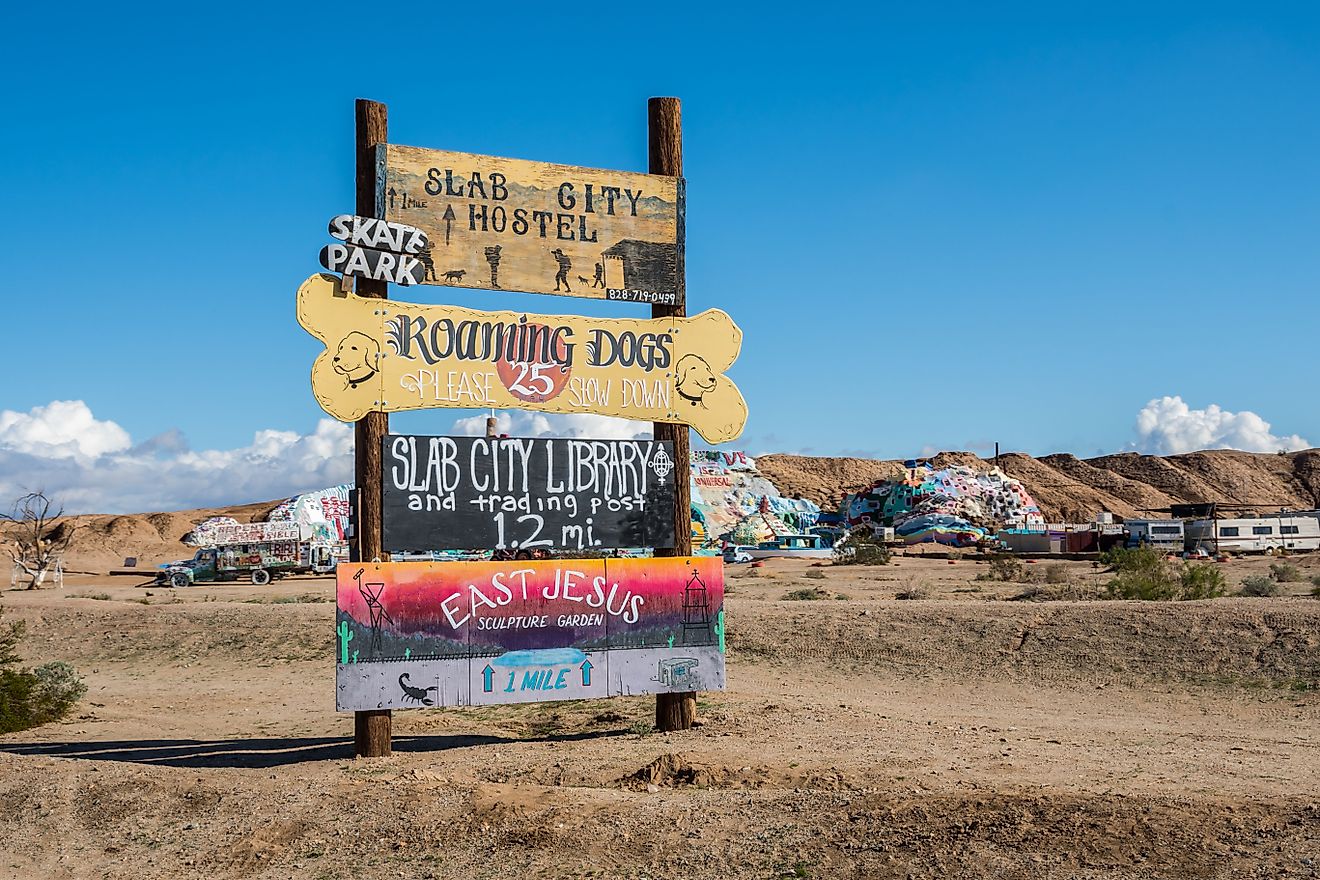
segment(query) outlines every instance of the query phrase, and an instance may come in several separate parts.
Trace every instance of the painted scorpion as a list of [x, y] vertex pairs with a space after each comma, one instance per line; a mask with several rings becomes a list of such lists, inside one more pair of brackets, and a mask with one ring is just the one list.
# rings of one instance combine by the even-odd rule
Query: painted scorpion
[[428, 693], [433, 691], [438, 692], [438, 685], [425, 688], [412, 687], [407, 683], [410, 678], [409, 673], [404, 673], [399, 676], [398, 682], [403, 692], [405, 701], [415, 701], [420, 705], [433, 706], [434, 702]]

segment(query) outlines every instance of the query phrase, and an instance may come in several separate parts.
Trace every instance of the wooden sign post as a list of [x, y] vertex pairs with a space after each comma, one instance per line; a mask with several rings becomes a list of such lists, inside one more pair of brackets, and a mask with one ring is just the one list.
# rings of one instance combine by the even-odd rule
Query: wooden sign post
[[[655, 175], [682, 178], [682, 132], [680, 99], [672, 97], [652, 97], [648, 102], [648, 172]], [[655, 422], [653, 428], [654, 440], [672, 442], [677, 477], [674, 494], [675, 546], [671, 549], [655, 549], [655, 556], [690, 556], [692, 552], [689, 472], [691, 455], [689, 430], [686, 424]], [[657, 693], [655, 727], [662, 732], [690, 729], [696, 718], [696, 692]], [[677, 288], [676, 305], [656, 304], [652, 306], [653, 318], [686, 317], [685, 278], [685, 241], [684, 216], [679, 214], [676, 238], [675, 279]]]
[[[355, 422], [355, 484], [358, 490], [357, 542], [359, 559], [364, 562], [382, 559], [381, 443], [388, 430], [388, 414], [382, 411], [369, 411]], [[365, 217], [376, 217], [376, 147], [388, 141], [387, 107], [383, 104], [359, 98], [355, 105], [356, 177], [356, 214]], [[390, 710], [355, 711], [354, 755], [361, 757], [388, 757], [392, 751], [392, 716]], [[359, 278], [354, 282], [357, 294], [363, 297], [387, 299], [387, 281]]]
[[[682, 632], [670, 632], [662, 650], [617, 627], [574, 641], [572, 650], [662, 652], [644, 658], [654, 671], [625, 670], [625, 655], [618, 652], [614, 671], [591, 673], [587, 662], [574, 666], [581, 694], [657, 692], [656, 727], [663, 732], [691, 728], [696, 718], [696, 689], [722, 687], [725, 643], [719, 561], [692, 559], [689, 427], [714, 444], [741, 434], [748, 409], [725, 372], [737, 357], [742, 332], [718, 309], [687, 318], [685, 294], [685, 185], [682, 179], [681, 105], [677, 98], [656, 97], [648, 103], [649, 176], [389, 146], [385, 105], [360, 99], [356, 103], [356, 215], [332, 220], [331, 232], [347, 245], [327, 248], [322, 263], [356, 276], [353, 293], [334, 275], [311, 276], [298, 292], [298, 321], [326, 346], [311, 371], [314, 394], [328, 413], [355, 422], [357, 576], [379, 571], [381, 579], [339, 586], [366, 619], [374, 658], [384, 657], [386, 564], [383, 536], [383, 454], [389, 411], [450, 406], [612, 414], [656, 421], [646, 465], [661, 482], [672, 472], [672, 547], [657, 547], [654, 555], [674, 559], [612, 564], [621, 576], [612, 593], [633, 586], [638, 610], [651, 594], [682, 605], [664, 613], [684, 622]], [[387, 300], [387, 280], [478, 287], [477, 245], [491, 288], [652, 303], [652, 319], [593, 318], [468, 310]], [[362, 678], [359, 697], [341, 706], [355, 711], [355, 753], [363, 758], [391, 754], [391, 705], [425, 705], [435, 687], [414, 685], [404, 674], [396, 694]], [[521, 686], [544, 690], [547, 680], [569, 689], [569, 666], [551, 664], [524, 676]], [[550, 568], [543, 598], [579, 599], [567, 573]], [[563, 658], [538, 647], [503, 651], [505, 663]], [[352, 655], [340, 662], [340, 674], [366, 675]], [[493, 693], [493, 673], [483, 667], [478, 695]], [[659, 510], [669, 506], [643, 489], [633, 495]], [[618, 454], [619, 467], [643, 457], [630, 446]], [[584, 616], [564, 613], [555, 626], [577, 625]], [[503, 597], [506, 575], [495, 571], [491, 585]], [[592, 443], [592, 459], [612, 452], [608, 443]], [[668, 526], [630, 524], [669, 538]], [[645, 585], [659, 577], [675, 582], [658, 592]], [[575, 522], [560, 522], [560, 543], [566, 543]], [[411, 442], [394, 455], [412, 467]], [[479, 236], [506, 234], [514, 237], [494, 245]], [[670, 657], [677, 639], [692, 656]], [[445, 206], [416, 196], [416, 185]], [[597, 597], [609, 603], [602, 573]], [[467, 208], [466, 230], [453, 205]], [[705, 634], [687, 631], [700, 618]], [[494, 418], [487, 421], [487, 438], [495, 433]], [[576, 274], [590, 262], [591, 276]], [[507, 449], [526, 451], [516, 440]]]

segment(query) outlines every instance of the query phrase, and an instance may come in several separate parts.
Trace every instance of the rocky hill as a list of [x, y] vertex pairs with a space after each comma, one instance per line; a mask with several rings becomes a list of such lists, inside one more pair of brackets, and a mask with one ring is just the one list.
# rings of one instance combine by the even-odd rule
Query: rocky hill
[[[73, 573], [101, 573], [121, 566], [126, 557], [137, 557], [141, 568], [149, 569], [160, 563], [191, 556], [195, 549], [183, 544], [183, 538], [196, 525], [211, 517], [226, 516], [242, 522], [261, 521], [281, 502], [269, 501], [222, 508], [120, 515], [94, 514], [70, 516], [58, 522], [50, 536], [58, 540], [69, 527], [75, 531], [65, 561], [65, 570]], [[6, 552], [0, 559], [0, 590], [9, 586], [11, 559]], [[8, 545], [19, 526], [4, 522], [0, 527], [0, 545]]]
[[[1049, 521], [1089, 521], [1096, 511], [1106, 510], [1128, 518], [1166, 507], [1171, 503], [1217, 501], [1227, 510], [1270, 510], [1320, 507], [1320, 448], [1285, 454], [1257, 454], [1227, 450], [1207, 451], [1163, 457], [1124, 453], [1082, 460], [1065, 453], [1036, 458], [1016, 452], [1000, 456], [1000, 467], [1009, 475], [1023, 482]], [[65, 562], [70, 571], [103, 572], [121, 565], [125, 557], [137, 556], [143, 568], [193, 553], [181, 540], [193, 526], [212, 516], [228, 516], [242, 522], [264, 519], [279, 502], [271, 501], [213, 509], [121, 515], [86, 515], [67, 518], [78, 529]], [[787, 498], [804, 497], [832, 511], [843, 493], [870, 485], [879, 478], [902, 473], [902, 461], [765, 454], [755, 459], [756, 470]], [[986, 470], [994, 464], [971, 453], [951, 452], [928, 459], [938, 468], [957, 464]], [[0, 588], [8, 586], [10, 562], [6, 553], [0, 559]], [[12, 525], [0, 525], [0, 544], [5, 544]]]
[[[1284, 454], [1240, 452], [1229, 449], [1160, 457], [1127, 452], [1083, 460], [1066, 453], [1035, 458], [1018, 452], [1000, 455], [1000, 467], [1005, 473], [1022, 481], [1040, 506], [1048, 521], [1089, 521], [1097, 511], [1106, 510], [1128, 518], [1177, 503], [1217, 502], [1227, 510], [1305, 509], [1320, 506], [1320, 448]], [[829, 509], [835, 509], [842, 494], [902, 472], [902, 461], [764, 454], [756, 459], [759, 470], [787, 496], [802, 495]], [[969, 452], [942, 453], [928, 460], [938, 468], [957, 464], [986, 469], [994, 464]]]

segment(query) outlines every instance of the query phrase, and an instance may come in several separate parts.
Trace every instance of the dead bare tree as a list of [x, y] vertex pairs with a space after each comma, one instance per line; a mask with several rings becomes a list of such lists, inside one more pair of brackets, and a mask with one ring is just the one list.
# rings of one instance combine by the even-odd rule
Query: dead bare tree
[[16, 568], [29, 578], [29, 589], [41, 588], [49, 572], [60, 563], [74, 536], [76, 525], [70, 520], [55, 524], [65, 513], [62, 505], [52, 513], [53, 502], [42, 491], [27, 493], [15, 501], [11, 513], [0, 513], [0, 521], [12, 524], [7, 530], [6, 547]]

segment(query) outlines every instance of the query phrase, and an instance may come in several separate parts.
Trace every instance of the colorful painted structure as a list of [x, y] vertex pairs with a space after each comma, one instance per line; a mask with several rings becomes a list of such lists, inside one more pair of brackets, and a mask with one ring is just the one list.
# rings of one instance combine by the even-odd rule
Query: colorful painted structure
[[956, 466], [936, 470], [927, 462], [909, 462], [904, 477], [879, 481], [865, 491], [846, 496], [841, 509], [842, 520], [850, 527], [866, 524], [893, 527], [897, 536], [907, 543], [935, 542], [953, 546], [969, 546], [990, 538], [1002, 528], [1042, 527], [1044, 520], [1038, 506], [1020, 481], [1006, 476], [996, 468], [982, 474], [968, 467]]
[[[304, 526], [305, 541], [339, 546], [346, 541], [349, 524], [351, 485], [341, 485], [295, 496], [281, 503], [267, 517], [268, 522], [290, 522]], [[191, 546], [208, 547], [217, 545], [225, 533], [240, 524], [230, 517], [214, 517], [196, 525], [183, 542]]]
[[749, 532], [744, 543], [751, 543], [785, 534], [806, 533], [822, 513], [813, 501], [783, 497], [772, 483], [757, 472], [754, 458], [746, 453], [711, 450], [694, 450], [691, 454], [691, 486], [694, 547], [717, 547], [723, 537], [740, 528]]

